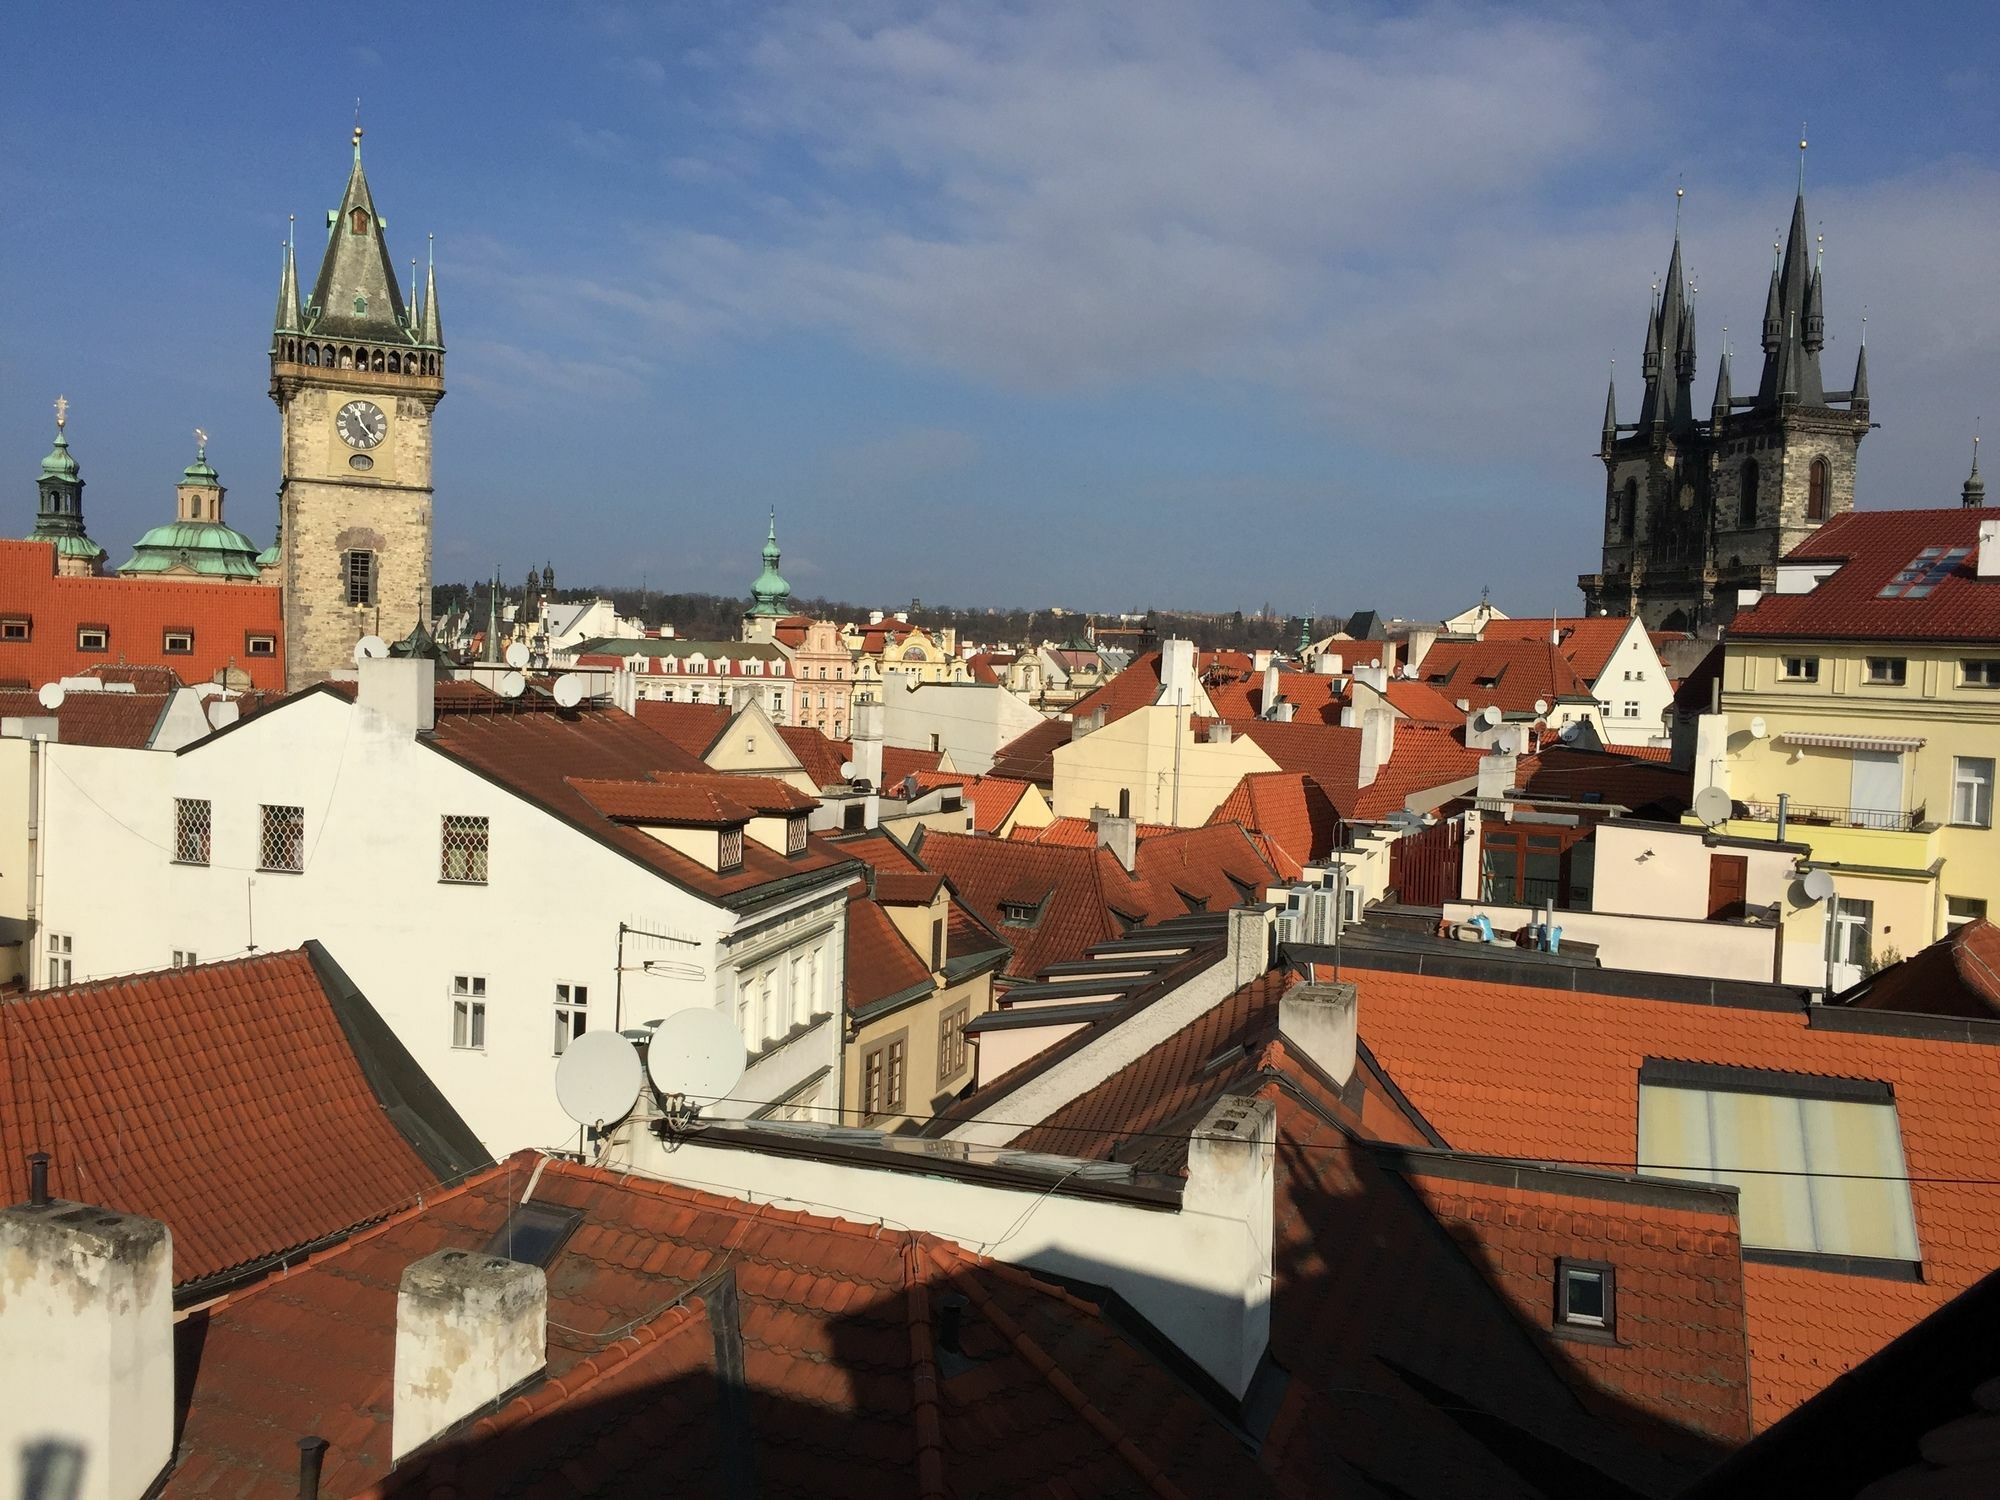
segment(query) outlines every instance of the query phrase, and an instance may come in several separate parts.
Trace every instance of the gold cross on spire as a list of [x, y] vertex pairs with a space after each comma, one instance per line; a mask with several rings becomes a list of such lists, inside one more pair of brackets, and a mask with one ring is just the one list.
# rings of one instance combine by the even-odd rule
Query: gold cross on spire
[[59, 395], [54, 404], [56, 415], [56, 424], [59, 430], [65, 426], [66, 420], [66, 415], [69, 405], [65, 396]]
[[198, 456], [204, 455], [207, 438], [207, 433], [202, 429], [198, 427], [194, 431], [198, 444]]

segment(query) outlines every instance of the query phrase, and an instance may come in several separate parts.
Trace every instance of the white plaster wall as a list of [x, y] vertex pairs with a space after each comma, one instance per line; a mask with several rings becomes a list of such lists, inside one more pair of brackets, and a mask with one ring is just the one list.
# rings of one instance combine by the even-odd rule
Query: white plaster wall
[[[1586, 942], [1597, 945], [1599, 962], [1606, 968], [1762, 982], [1774, 982], [1782, 927], [1560, 909], [1554, 914], [1564, 943]], [[1488, 917], [1497, 933], [1508, 933], [1544, 917], [1540, 909], [1516, 905], [1469, 901], [1445, 903], [1444, 920], [1461, 924], [1480, 914]]]
[[0, 736], [0, 985], [23, 977], [31, 953], [27, 920], [31, 901], [29, 845], [30, 811], [34, 794], [32, 775], [36, 764], [29, 740]]
[[978, 776], [990, 771], [997, 749], [1039, 723], [1044, 717], [1029, 704], [1005, 688], [983, 684], [928, 683], [909, 690], [901, 680], [891, 680], [883, 692], [885, 744], [903, 748], [930, 750], [933, 734], [957, 771]]
[[994, 1029], [975, 1033], [976, 1071], [978, 1086], [984, 1086], [1014, 1067], [1054, 1045], [1081, 1028], [1081, 1022], [1043, 1027]]
[[[1640, 619], [1635, 616], [1591, 690], [1603, 708], [1600, 727], [1605, 740], [1611, 745], [1645, 745], [1664, 741], [1663, 716], [1673, 700], [1673, 691], [1666, 671]], [[1637, 704], [1637, 716], [1627, 717], [1624, 710], [1627, 702]]]
[[[588, 985], [591, 1028], [634, 1024], [699, 1004], [736, 1014], [744, 975], [773, 974], [778, 1006], [791, 1010], [791, 969], [756, 939], [731, 935], [808, 909], [817, 919], [796, 924], [822, 951], [806, 1013], [823, 1021], [747, 1074], [738, 1093], [775, 1101], [823, 1067], [837, 1092], [844, 899], [838, 892], [807, 897], [744, 922], [576, 831], [423, 744], [382, 717], [321, 693], [264, 714], [179, 756], [60, 745], [49, 775], [43, 929], [72, 936], [77, 980], [166, 966], [175, 948], [209, 961], [321, 941], [496, 1156], [524, 1146], [575, 1144], [578, 1131], [555, 1104], [553, 1038], [556, 983]], [[489, 883], [475, 887], [439, 881], [439, 817], [450, 812], [490, 818]], [[296, 874], [257, 871], [263, 803], [305, 808], [306, 871]], [[171, 862], [175, 797], [205, 797], [213, 803], [212, 866], [195, 868]], [[487, 977], [485, 1050], [452, 1047], [453, 975]], [[662, 938], [627, 935], [622, 1008], [618, 1004], [619, 921]]]

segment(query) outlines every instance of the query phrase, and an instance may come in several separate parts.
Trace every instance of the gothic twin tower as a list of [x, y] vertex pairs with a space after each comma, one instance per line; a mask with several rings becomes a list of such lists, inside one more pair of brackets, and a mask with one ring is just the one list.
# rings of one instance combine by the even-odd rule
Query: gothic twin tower
[[1619, 420], [1615, 382], [1606, 399], [1600, 453], [1606, 469], [1602, 571], [1579, 578], [1588, 613], [1642, 617], [1649, 629], [1688, 630], [1728, 623], [1740, 589], [1772, 589], [1777, 561], [1826, 520], [1853, 507], [1857, 447], [1870, 426], [1865, 342], [1859, 348], [1850, 389], [1827, 390], [1820, 366], [1825, 337], [1821, 267], [1808, 238], [1802, 174], [1787, 242], [1773, 264], [1761, 332], [1763, 368], [1754, 394], [1735, 395], [1728, 349], [1722, 355], [1706, 421], [1695, 406], [1695, 327], [1677, 230], [1665, 282], [1649, 314], [1643, 359], [1644, 391], [1636, 422]]
[[309, 297], [301, 300], [293, 247], [286, 245], [270, 352], [271, 394], [281, 413], [280, 560], [284, 605], [287, 684], [295, 690], [352, 665], [354, 646], [363, 636], [423, 640], [431, 613], [432, 499], [431, 416], [444, 394], [444, 357], [433, 264], [427, 271], [422, 301], [416, 302], [416, 270], [411, 265], [411, 302], [405, 302], [362, 167], [359, 127], [355, 128], [351, 171], [339, 208], [329, 214], [327, 247]]

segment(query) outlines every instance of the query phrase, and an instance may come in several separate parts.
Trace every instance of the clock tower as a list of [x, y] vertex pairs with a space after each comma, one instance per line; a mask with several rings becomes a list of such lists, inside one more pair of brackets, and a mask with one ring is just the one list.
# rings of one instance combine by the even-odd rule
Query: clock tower
[[351, 171], [339, 208], [328, 215], [327, 247], [309, 296], [301, 300], [293, 244], [286, 242], [272, 344], [270, 393], [281, 414], [280, 544], [277, 580], [283, 589], [287, 687], [295, 691], [352, 665], [354, 646], [364, 635], [396, 640], [429, 623], [433, 506], [430, 419], [443, 393], [444, 356], [432, 264], [420, 304], [403, 298], [361, 162], [361, 129], [355, 127]]

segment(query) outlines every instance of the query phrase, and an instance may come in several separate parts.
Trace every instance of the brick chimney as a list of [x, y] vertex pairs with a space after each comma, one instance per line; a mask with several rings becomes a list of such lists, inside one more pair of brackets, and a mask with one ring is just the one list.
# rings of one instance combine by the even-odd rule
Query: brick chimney
[[397, 1304], [391, 1458], [394, 1463], [466, 1417], [490, 1407], [545, 1366], [547, 1341], [547, 1288], [541, 1268], [471, 1250], [446, 1249], [412, 1263], [402, 1274]]
[[174, 1381], [171, 1235], [160, 1221], [46, 1197], [45, 1159], [29, 1202], [0, 1209], [0, 1463], [23, 1495], [44, 1493], [72, 1500], [137, 1500], [146, 1493], [172, 1456]]

